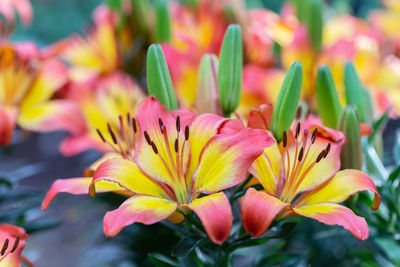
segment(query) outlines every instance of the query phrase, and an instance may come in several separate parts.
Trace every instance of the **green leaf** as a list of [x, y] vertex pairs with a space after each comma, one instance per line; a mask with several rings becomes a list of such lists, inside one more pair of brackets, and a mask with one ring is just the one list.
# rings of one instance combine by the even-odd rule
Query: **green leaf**
[[150, 253], [152, 254], [148, 254], [148, 256], [153, 264], [157, 267], [176, 267], [181, 266], [178, 262], [172, 259], [161, 254], [155, 253]]
[[147, 82], [149, 94], [155, 96], [169, 111], [178, 109], [178, 107], [172, 83], [167, 64], [163, 53], [160, 44], [154, 44], [149, 47], [147, 55], [146, 65], [147, 78]]
[[399, 129], [397, 130], [396, 130], [394, 146], [393, 151], [394, 161], [395, 159], [396, 164], [400, 164], [400, 129]]
[[243, 58], [241, 29], [239, 25], [233, 24], [228, 27], [228, 28], [225, 34], [220, 53], [220, 60], [218, 68], [218, 86], [220, 94], [220, 100], [223, 111], [227, 116], [236, 110], [240, 102], [242, 82], [242, 64]]
[[334, 82], [331, 72], [328, 66], [323, 66], [318, 69], [318, 73], [316, 83], [317, 110], [319, 116], [322, 120], [323, 124], [331, 128], [337, 128], [338, 124], [342, 110], [342, 109]]
[[299, 102], [301, 90], [302, 82], [302, 77], [303, 73], [301, 63], [296, 61], [291, 64], [288, 70], [285, 77], [279, 92], [274, 108], [271, 118], [270, 128], [274, 135], [279, 142], [282, 138], [283, 131], [288, 130], [292, 122], [295, 117]]
[[396, 266], [399, 266], [400, 264], [400, 248], [399, 244], [395, 242], [392, 238], [377, 238], [375, 242], [378, 244], [378, 245], [387, 255], [393, 262]]
[[187, 236], [180, 240], [177, 244], [172, 251], [171, 256], [178, 257], [183, 257], [188, 255], [202, 240], [202, 238], [198, 236], [196, 236], [190, 235], [192, 236]]
[[323, 7], [322, 0], [311, 0], [308, 7], [309, 9], [308, 15], [306, 18], [307, 22], [307, 26], [310, 39], [311, 42], [315, 51], [318, 52], [321, 50], [322, 37], [323, 23]]
[[365, 109], [364, 105], [365, 97], [361, 83], [361, 82], [354, 66], [351, 62], [347, 62], [345, 66], [344, 81], [345, 89], [346, 101], [348, 105], [354, 105], [357, 109], [359, 116], [361, 122], [366, 122]]
[[363, 162], [363, 153], [362, 149], [361, 140], [360, 123], [357, 110], [354, 106], [345, 106], [341, 118], [338, 129], [343, 132], [347, 139], [346, 143], [343, 147], [341, 153], [341, 169], [356, 169], [361, 170]]
[[170, 40], [171, 36], [171, 30], [169, 13], [168, 8], [168, 4], [166, 0], [157, 0], [155, 3], [156, 16], [155, 37], [155, 41], [158, 42], [167, 42]]

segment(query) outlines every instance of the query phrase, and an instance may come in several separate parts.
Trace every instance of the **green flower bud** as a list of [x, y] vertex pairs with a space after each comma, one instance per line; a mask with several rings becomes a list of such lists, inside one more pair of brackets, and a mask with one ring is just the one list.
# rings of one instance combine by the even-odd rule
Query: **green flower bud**
[[302, 78], [303, 72], [301, 62], [296, 61], [291, 64], [286, 74], [278, 95], [273, 111], [271, 118], [270, 128], [274, 135], [277, 140], [281, 140], [283, 132], [288, 130], [294, 118], [295, 118], [298, 107], [301, 91], [302, 82]]
[[198, 113], [212, 113], [222, 115], [222, 109], [220, 104], [218, 88], [217, 79], [218, 60], [215, 54], [206, 54], [202, 58], [198, 73], [198, 83], [196, 99], [196, 106]]
[[156, 18], [155, 37], [155, 42], [167, 42], [169, 41], [171, 37], [170, 20], [168, 9], [168, 5], [166, 0], [157, 0], [155, 3]]
[[318, 73], [316, 83], [317, 110], [319, 116], [322, 120], [323, 124], [331, 128], [336, 128], [338, 124], [340, 117], [342, 108], [339, 99], [333, 79], [331, 72], [328, 66], [323, 66], [318, 69]]
[[242, 44], [241, 29], [239, 25], [234, 24], [229, 26], [225, 34], [220, 53], [220, 60], [218, 68], [218, 74], [217, 78], [221, 105], [224, 113], [227, 117], [236, 110], [240, 102], [242, 83]]
[[365, 109], [364, 105], [365, 97], [361, 83], [354, 66], [351, 62], [347, 62], [345, 66], [344, 81], [345, 88], [346, 102], [349, 105], [354, 105], [357, 109], [361, 122], [366, 122], [366, 118]]
[[149, 47], [147, 54], [146, 64], [147, 80], [148, 90], [149, 94], [155, 96], [166, 108], [170, 110], [174, 110], [178, 109], [178, 105], [176, 99], [172, 83], [167, 64], [162, 50], [160, 44], [154, 44]]
[[341, 153], [341, 169], [356, 169], [361, 170], [363, 162], [363, 153], [361, 141], [360, 122], [356, 108], [354, 106], [350, 106], [346, 105], [342, 113], [338, 129], [343, 132], [347, 139], [347, 143], [343, 147]]

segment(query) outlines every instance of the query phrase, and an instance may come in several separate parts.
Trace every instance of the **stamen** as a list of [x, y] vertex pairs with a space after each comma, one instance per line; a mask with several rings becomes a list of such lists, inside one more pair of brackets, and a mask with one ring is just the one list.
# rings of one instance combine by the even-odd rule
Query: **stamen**
[[9, 239], [6, 239], [3, 245], [1, 252], [1, 256], [3, 256], [5, 253], [8, 247], [9, 243]]
[[105, 144], [106, 142], [106, 141], [104, 137], [99, 129], [96, 129], [97, 132], [100, 137]]
[[162, 122], [161, 118], [159, 118], [158, 121], [161, 132], [162, 132], [162, 126], [164, 126], [163, 121]]
[[146, 132], [148, 131], [144, 131], [144, 136], [146, 140], [146, 141], [150, 146], [152, 142], [150, 138], [148, 133]]
[[295, 139], [299, 138], [298, 137], [300, 132], [301, 126], [300, 122], [298, 122], [296, 128], [296, 130]]
[[137, 132], [137, 126], [135, 118], [132, 118], [132, 126], [135, 133]]
[[325, 154], [326, 151], [324, 150], [323, 149], [317, 157], [316, 162], [317, 163], [322, 159]]
[[116, 143], [117, 145], [117, 139], [112, 129], [110, 124], [108, 122], [107, 124], [108, 130], [113, 141], [115, 145]]
[[312, 136], [311, 140], [312, 144], [314, 144], [318, 131], [318, 130], [319, 129], [315, 128], [312, 134]]
[[185, 127], [185, 140], [187, 141], [189, 138], [189, 127], [187, 124]]
[[301, 116], [302, 112], [302, 108], [303, 107], [299, 106], [296, 112], [296, 120], [299, 120]]
[[17, 236], [14, 242], [14, 244], [10, 252], [11, 253], [12, 253], [16, 250], [18, 246], [20, 241], [20, 237], [18, 236]]
[[176, 153], [178, 153], [178, 148], [179, 144], [178, 143], [178, 139], [175, 139], [175, 141], [174, 148]]
[[286, 131], [283, 131], [283, 147], [285, 148], [287, 145], [287, 135]]
[[151, 144], [150, 144], [155, 154], [158, 154], [158, 150], [154, 142], [151, 141]]
[[180, 132], [180, 116], [177, 116], [176, 123], [176, 128], [177, 132]]
[[165, 134], [167, 130], [166, 126], [164, 125], [163, 124], [160, 128], [162, 134]]
[[126, 118], [128, 127], [132, 126], [131, 125], [130, 113], [128, 112], [127, 111]]
[[298, 161], [301, 162], [303, 158], [304, 151], [303, 147], [301, 147], [298, 157]]
[[325, 159], [330, 151], [331, 145], [329, 142], [325, 150], [325, 155], [324, 153], [323, 159], [324, 157]]

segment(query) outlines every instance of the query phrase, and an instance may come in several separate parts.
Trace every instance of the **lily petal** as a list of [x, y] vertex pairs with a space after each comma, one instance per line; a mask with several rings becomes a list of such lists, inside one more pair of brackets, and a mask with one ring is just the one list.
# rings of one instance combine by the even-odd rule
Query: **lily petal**
[[[25, 239], [29, 237], [26, 233], [24, 229], [13, 225], [7, 224], [2, 224], [0, 227], [0, 241], [1, 247], [8, 239], [9, 245], [5, 250], [0, 257], [0, 265], [8, 267], [18, 267], [22, 266], [21, 263], [21, 253], [25, 246]], [[16, 243], [17, 236], [19, 239], [18, 243]], [[18, 245], [14, 248], [15, 244]]]
[[264, 148], [270, 146], [274, 143], [273, 139], [261, 130], [251, 129], [246, 128], [234, 135], [218, 135], [213, 137], [204, 148], [201, 154], [199, 165], [193, 176], [193, 192], [198, 192], [211, 194], [238, 184], [244, 180], [248, 170], [255, 159], [263, 152]]
[[100, 181], [104, 181], [114, 183], [128, 191], [134, 193], [160, 197], [164, 197], [168, 194], [160, 187], [160, 185], [149, 178], [142, 172], [135, 163], [130, 160], [114, 158], [107, 160], [100, 165], [94, 173], [92, 182], [90, 186], [90, 194], [92, 195], [98, 190], [95, 190], [95, 184]]
[[[81, 178], [59, 179], [53, 182], [43, 201], [41, 206], [42, 210], [46, 210], [49, 206], [51, 202], [54, 198], [56, 196], [60, 193], [67, 193], [75, 195], [85, 194], [89, 194], [89, 187], [92, 181], [92, 177], [83, 177]], [[126, 190], [115, 183], [104, 182], [99, 182], [96, 186], [96, 192], [108, 192]]]
[[258, 129], [262, 129], [269, 130], [269, 127], [273, 109], [272, 105], [262, 104], [257, 109], [253, 108], [250, 112], [248, 119], [248, 127]]
[[335, 203], [322, 203], [308, 206], [304, 206], [292, 209], [299, 215], [304, 216], [318, 221], [328, 225], [339, 225], [343, 227], [350, 232], [357, 238], [361, 240], [366, 240], [369, 235], [369, 229], [365, 219], [354, 214], [353, 211], [348, 208]]
[[249, 188], [243, 198], [241, 208], [242, 220], [243, 226], [247, 232], [251, 235], [255, 237], [261, 236], [268, 228], [274, 219], [280, 211], [290, 205], [281, 201], [277, 198], [266, 193], [262, 191], [258, 191], [253, 188]]
[[[329, 179], [336, 173], [337, 173], [340, 167], [340, 154], [342, 143], [334, 143], [329, 141], [331, 140], [321, 137], [317, 137], [311, 147], [308, 153], [304, 151], [303, 163], [296, 180], [294, 183], [296, 183], [295, 191], [293, 195], [297, 195], [298, 193], [314, 189]], [[317, 163], [315, 163], [318, 156], [321, 152], [323, 150], [327, 147], [328, 143], [330, 143], [331, 147], [328, 155]], [[285, 153], [289, 153], [289, 156], [292, 162], [298, 158], [295, 153], [296, 151], [296, 146], [292, 144]], [[298, 149], [299, 151], [302, 143], [300, 143]], [[314, 165], [310, 170], [309, 168], [313, 163]], [[285, 165], [289, 164], [288, 163], [287, 159]], [[307, 143], [311, 143], [309, 139]], [[287, 155], [283, 155], [286, 159]], [[288, 169], [286, 165], [285, 169]]]
[[276, 186], [278, 182], [280, 176], [280, 170], [282, 166], [282, 159], [279, 148], [277, 143], [275, 142], [272, 146], [265, 148], [263, 154], [257, 158], [251, 166], [249, 171], [263, 186], [267, 193], [275, 194], [277, 189]]
[[228, 199], [226, 195], [222, 192], [210, 195], [200, 198], [194, 200], [189, 204], [189, 208], [191, 208], [199, 217], [210, 239], [215, 243], [220, 245], [228, 238], [231, 231], [232, 225], [232, 212], [230, 204]]
[[296, 206], [311, 205], [320, 203], [325, 202], [332, 202], [339, 203], [345, 201], [349, 197], [361, 191], [365, 191], [369, 190], [375, 193], [374, 202], [373, 200], [372, 209], [376, 209], [380, 206], [381, 198], [372, 179], [366, 174], [358, 170], [342, 170], [326, 182], [320, 186], [313, 190], [305, 193], [296, 201]]
[[[159, 102], [156, 98], [150, 97], [142, 102], [139, 106], [136, 118], [141, 132], [138, 146], [135, 152], [135, 160], [142, 170], [151, 177], [155, 177], [158, 181], [166, 183], [172, 186], [174, 182], [169, 173], [170, 170], [171, 174], [173, 169], [171, 162], [172, 160], [175, 166], [176, 159], [175, 152], [173, 156], [175, 141], [177, 137], [176, 128], [176, 118], [163, 106]], [[186, 126], [191, 124], [191, 116], [187, 116], [187, 110], [184, 110], [181, 119], [180, 140], [183, 140], [184, 130]], [[144, 131], [146, 131], [152, 141], [155, 145], [159, 154], [155, 154], [151, 145], [149, 145], [145, 138]], [[187, 167], [189, 160], [189, 146], [185, 146], [185, 149], [183, 157], [184, 166]], [[167, 131], [168, 145], [166, 144], [164, 135], [161, 132], [159, 122], [160, 118]], [[182, 142], [180, 142], [179, 149], [182, 149]], [[173, 115], [179, 115], [178, 110]], [[170, 151], [171, 155], [167, 152]]]
[[104, 143], [94, 139], [88, 134], [82, 134], [80, 135], [72, 135], [65, 138], [61, 143], [59, 148], [62, 155], [67, 156], [71, 156], [76, 155], [85, 151], [89, 149], [95, 148], [97, 151], [101, 152], [105, 152], [109, 150], [109, 147], [104, 144]]
[[75, 134], [83, 133], [86, 129], [86, 125], [83, 117], [78, 107], [72, 101], [64, 100], [55, 100], [36, 105], [31, 107], [22, 109], [18, 119], [18, 122], [21, 127], [31, 130], [41, 132], [63, 130], [67, 130]]
[[195, 119], [190, 128], [190, 136], [189, 140], [191, 152], [190, 158], [190, 162], [188, 170], [186, 176], [190, 181], [198, 165], [201, 153], [203, 149], [209, 140], [216, 134], [218, 129], [227, 119], [217, 115], [211, 114], [202, 114]]
[[147, 196], [133, 196], [125, 201], [118, 209], [106, 213], [104, 220], [104, 234], [111, 237], [117, 234], [126, 226], [138, 222], [145, 224], [153, 224], [168, 217], [173, 213], [174, 213], [177, 207], [177, 203], [171, 201], [163, 198]]

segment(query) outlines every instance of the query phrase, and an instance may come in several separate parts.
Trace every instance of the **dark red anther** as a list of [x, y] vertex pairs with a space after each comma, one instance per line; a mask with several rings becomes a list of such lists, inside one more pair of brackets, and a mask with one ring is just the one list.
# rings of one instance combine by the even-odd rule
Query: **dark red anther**
[[325, 151], [324, 157], [325, 159], [330, 151], [331, 145], [329, 142], [325, 150]]
[[315, 128], [312, 134], [311, 140], [312, 144], [314, 144], [318, 131], [318, 130], [319, 129]]
[[130, 114], [128, 111], [126, 115], [127, 123], [128, 127], [132, 126], [131, 125], [131, 121]]
[[135, 118], [132, 118], [132, 126], [135, 133], [137, 132], [137, 124]]
[[175, 139], [174, 147], [176, 154], [178, 151], [178, 139]]
[[187, 124], [185, 127], [185, 140], [187, 141], [189, 138], [189, 127]]
[[301, 116], [302, 112], [302, 108], [303, 107], [299, 106], [296, 112], [296, 120], [299, 120]]
[[301, 127], [300, 121], [299, 123], [298, 121], [296, 128], [295, 138], [297, 139], [299, 135]]
[[301, 147], [298, 157], [298, 161], [301, 162], [303, 158], [304, 151], [303, 147]]
[[6, 239], [3, 245], [1, 252], [1, 256], [3, 256], [5, 253], [8, 247], [9, 243], [9, 239]]
[[287, 145], [287, 132], [285, 131], [283, 131], [283, 141], [282, 139], [283, 143], [283, 144], [284, 149]]
[[180, 116], [177, 116], [176, 123], [176, 128], [177, 132], [180, 132]]
[[144, 131], [144, 136], [146, 141], [150, 146], [152, 142], [148, 133], [146, 132], [148, 131]]
[[316, 162], [317, 163], [323, 158], [325, 154], [325, 150], [322, 150], [317, 157]]
[[155, 154], [158, 154], [158, 150], [154, 142], [151, 141], [151, 144], [150, 144]]
[[18, 235], [15, 240], [12, 248], [10, 252], [11, 253], [12, 253], [16, 250], [18, 246], [20, 241], [20, 237]]
[[163, 121], [162, 122], [161, 118], [159, 118], [158, 121], [161, 132], [162, 130], [162, 126], [164, 126]]
[[104, 143], [106, 143], [106, 141], [104, 137], [99, 129], [96, 129], [97, 132], [99, 136]]
[[166, 126], [164, 125], [163, 124], [160, 128], [162, 134], [166, 134], [167, 130]]
[[108, 122], [107, 124], [108, 130], [111, 137], [115, 145], [116, 143], [117, 145], [117, 139], [112, 129], [110, 124]]

